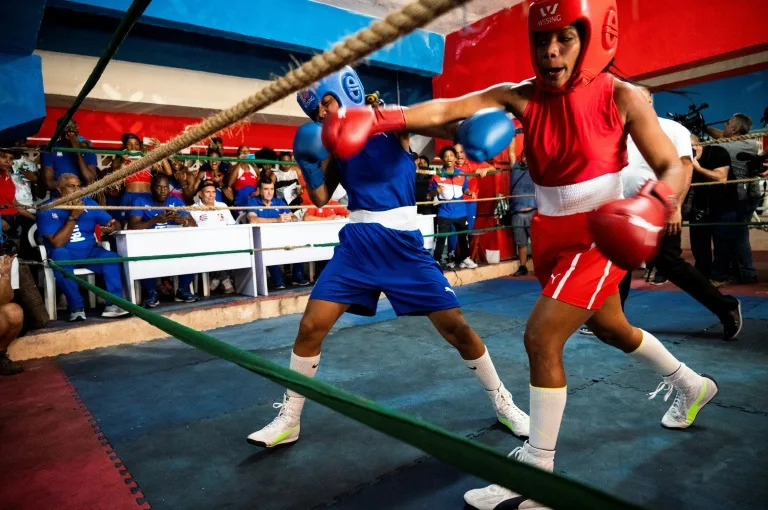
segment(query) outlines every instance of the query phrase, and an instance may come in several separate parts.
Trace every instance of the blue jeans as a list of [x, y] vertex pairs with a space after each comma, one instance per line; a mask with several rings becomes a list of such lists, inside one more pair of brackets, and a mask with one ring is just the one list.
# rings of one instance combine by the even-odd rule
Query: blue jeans
[[[193, 281], [194, 275], [188, 274], [178, 276], [178, 286], [179, 290], [184, 290], [188, 292]], [[156, 291], [156, 279], [152, 278], [141, 280], [141, 284], [145, 294]]]
[[[63, 247], [51, 249], [50, 256], [54, 261], [63, 260], [113, 258], [116, 254], [96, 245], [85, 246], [81, 248], [75, 245], [84, 243], [69, 243]], [[81, 266], [103, 276], [107, 292], [123, 298], [122, 271], [119, 263], [106, 263]], [[64, 277], [60, 271], [54, 271], [57, 286], [66, 295], [69, 312], [84, 308], [84, 302], [77, 283]], [[62, 268], [70, 272], [74, 272], [75, 266], [62, 266]]]
[[[268, 270], [274, 286], [279, 287], [285, 285], [281, 269], [282, 265], [275, 265], [273, 266], [268, 266], [267, 269]], [[296, 263], [292, 265], [292, 281], [297, 282], [306, 280], [303, 271], [303, 263]]]

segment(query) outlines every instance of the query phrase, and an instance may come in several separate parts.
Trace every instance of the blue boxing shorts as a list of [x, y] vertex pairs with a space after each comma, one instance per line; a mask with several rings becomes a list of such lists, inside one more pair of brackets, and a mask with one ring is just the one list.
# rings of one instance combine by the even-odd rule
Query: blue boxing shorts
[[339, 233], [340, 245], [335, 248], [333, 257], [321, 273], [309, 298], [350, 305], [349, 313], [366, 316], [374, 316], [381, 292], [387, 296], [397, 315], [423, 315], [460, 306], [455, 293], [430, 253], [425, 249], [421, 231], [404, 231], [387, 228], [377, 223], [348, 223]]

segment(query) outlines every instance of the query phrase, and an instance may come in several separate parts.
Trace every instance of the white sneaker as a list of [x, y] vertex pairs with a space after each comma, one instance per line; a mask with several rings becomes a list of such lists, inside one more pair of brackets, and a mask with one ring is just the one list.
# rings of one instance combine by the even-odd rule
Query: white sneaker
[[661, 420], [662, 425], [667, 428], [678, 429], [684, 429], [690, 426], [702, 408], [714, 398], [718, 391], [717, 383], [710, 376], [697, 374], [683, 363], [680, 368], [670, 376], [665, 376], [654, 392], [649, 394], [649, 399], [652, 399], [661, 392], [667, 390], [664, 401], [668, 400], [673, 390], [677, 390], [673, 403]]
[[[504, 509], [551, 510], [535, 501], [529, 499], [501, 486], [493, 484], [484, 488], [471, 490], [464, 494], [464, 501], [477, 510], [492, 510], [505, 501]], [[552, 472], [554, 467], [554, 451], [542, 450], [534, 448], [526, 441], [522, 447], [515, 448], [508, 456], [522, 462], [528, 463], [546, 471]]]
[[294, 442], [299, 438], [300, 426], [300, 413], [303, 406], [304, 397], [290, 397], [286, 394], [284, 394], [282, 403], [274, 403], [273, 407], [280, 410], [276, 418], [269, 424], [263, 428], [251, 434], [247, 438], [247, 442], [254, 445], [265, 447], [272, 447], [287, 444]]
[[122, 316], [130, 314], [129, 312], [115, 305], [109, 305], [105, 306], [104, 310], [101, 316], [107, 318], [113, 318]]
[[475, 262], [468, 257], [467, 257], [460, 263], [459, 267], [462, 268], [477, 268], [478, 266]]
[[231, 294], [235, 292], [235, 290], [232, 281], [228, 278], [222, 281], [223, 290], [224, 289], [224, 294]]
[[506, 426], [518, 437], [528, 437], [529, 433], [530, 423], [529, 416], [515, 405], [511, 394], [502, 384], [499, 389], [487, 392], [491, 399], [499, 421]]
[[219, 286], [221, 282], [219, 279], [215, 278], [210, 281], [210, 285], [209, 289], [211, 293], [212, 292], [216, 290]]

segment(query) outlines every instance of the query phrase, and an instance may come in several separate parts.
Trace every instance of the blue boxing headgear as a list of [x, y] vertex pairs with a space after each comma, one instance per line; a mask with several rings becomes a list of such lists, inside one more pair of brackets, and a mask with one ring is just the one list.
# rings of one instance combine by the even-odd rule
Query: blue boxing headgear
[[297, 93], [297, 100], [303, 111], [311, 118], [319, 106], [322, 99], [326, 94], [330, 94], [336, 99], [340, 106], [360, 106], [365, 105], [365, 95], [363, 86], [356, 72], [349, 66], [345, 66], [341, 70], [318, 81]]

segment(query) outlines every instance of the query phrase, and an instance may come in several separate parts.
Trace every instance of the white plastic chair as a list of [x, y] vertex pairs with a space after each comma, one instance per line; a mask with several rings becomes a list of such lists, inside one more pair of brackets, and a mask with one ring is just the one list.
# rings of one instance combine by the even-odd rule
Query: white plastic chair
[[[39, 249], [41, 259], [44, 263], [43, 270], [40, 274], [40, 279], [39, 286], [44, 289], [44, 297], [46, 309], [50, 320], [56, 320], [57, 316], [56, 296], [57, 298], [54, 270], [47, 264], [47, 251], [43, 243], [38, 243], [36, 238], [37, 226], [35, 223], [30, 229], [28, 233], [28, 239], [31, 247]], [[85, 268], [75, 268], [74, 275], [82, 277], [91, 284], [95, 286], [95, 273]], [[88, 301], [90, 308], [96, 308], [96, 295], [89, 291], [88, 294]], [[105, 241], [101, 243], [104, 248], [109, 250], [109, 242]]]

